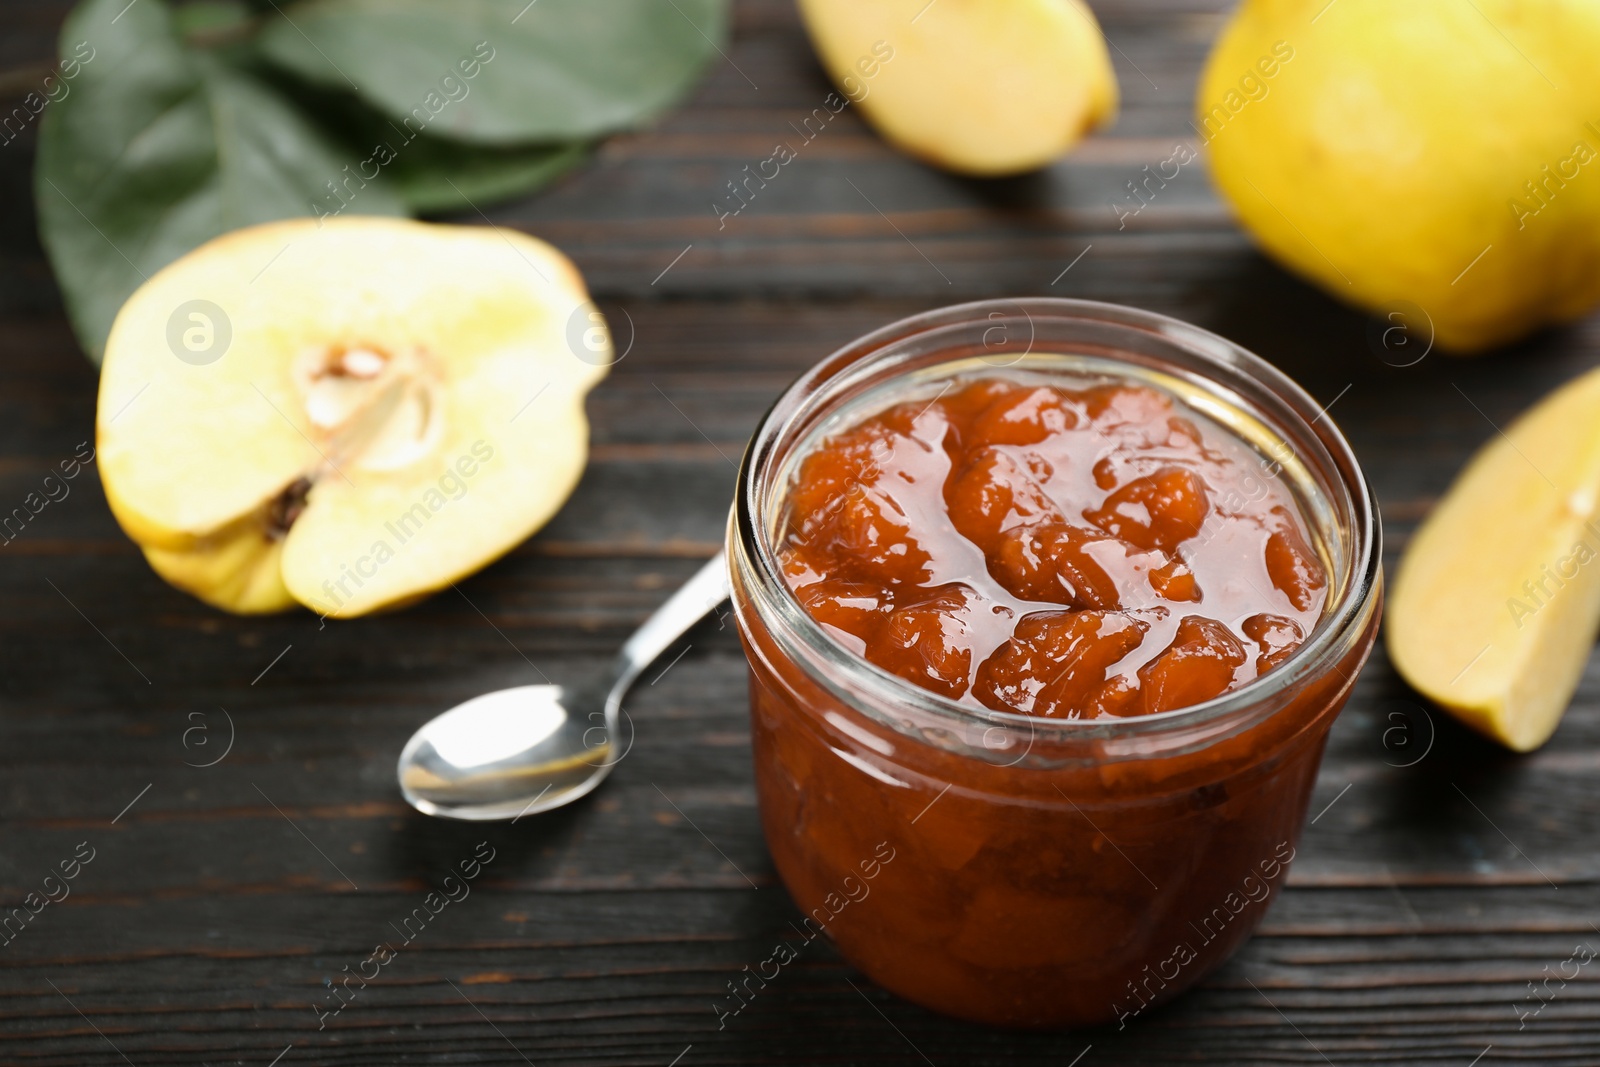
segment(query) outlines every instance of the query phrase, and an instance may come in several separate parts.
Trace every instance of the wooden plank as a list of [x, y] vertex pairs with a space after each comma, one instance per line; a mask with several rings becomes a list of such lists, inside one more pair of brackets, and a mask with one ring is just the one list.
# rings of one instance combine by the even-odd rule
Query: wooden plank
[[[378, 1057], [459, 1050], [474, 1063], [518, 1062], [472, 1008], [476, 1006], [533, 1062], [664, 1063], [691, 1043], [702, 1062], [914, 1062], [907, 1038], [943, 1062], [1063, 1062], [1092, 1044], [1102, 1061], [1227, 1063], [1242, 1055], [1279, 1062], [1369, 1062], [1373, 1055], [1458, 1064], [1492, 1045], [1504, 1056], [1574, 1064], [1595, 1053], [1596, 996], [1581, 982], [1552, 986], [1555, 998], [1533, 1017], [1526, 983], [1571, 957], [1574, 941], [1595, 941], [1592, 932], [1495, 934], [1417, 931], [1355, 939], [1294, 936], [1269, 929], [1202, 989], [1119, 1034], [1114, 1028], [1069, 1035], [1004, 1035], [927, 1015], [860, 987], [826, 944], [818, 943], [720, 1031], [714, 1005], [728, 980], [791, 933], [781, 895], [767, 890], [677, 894], [672, 914], [641, 924], [629, 894], [559, 894], [520, 898], [486, 888], [437, 918], [321, 1032], [301, 1035], [297, 1056], [325, 1063], [393, 1062]], [[189, 906], [180, 919], [190, 934], [181, 946], [160, 945], [107, 957], [94, 941], [116, 932], [117, 915], [101, 915], [75, 934], [84, 955], [37, 960], [26, 967], [42, 975], [73, 965], [76, 978], [62, 989], [123, 1051], [180, 1058], [273, 1053], [261, 1030], [295, 1033], [317, 1019], [312, 1003], [333, 1003], [322, 983], [371, 951], [369, 943], [392, 936], [374, 914], [404, 916], [416, 895], [391, 894], [360, 910], [332, 899], [242, 930], [248, 943], [219, 942], [220, 924], [240, 925], [213, 905]], [[4, 1000], [7, 1040], [50, 1037], [69, 1055], [26, 1062], [118, 1063], [85, 1022], [51, 993]], [[122, 1008], [118, 974], [134, 974], [163, 995], [154, 1017]], [[1351, 911], [1385, 902], [1312, 892], [1299, 906], [1321, 910], [1332, 900]], [[272, 994], [218, 997], [212, 983], [238, 988], [241, 974]], [[727, 938], [725, 912], [736, 905], [750, 921], [748, 937]], [[1470, 915], [1484, 901], [1434, 901], [1413, 893], [1418, 911], [1454, 904]], [[180, 921], [175, 904], [155, 905], [156, 913]], [[1290, 891], [1279, 911], [1291, 910], [1302, 891]]]

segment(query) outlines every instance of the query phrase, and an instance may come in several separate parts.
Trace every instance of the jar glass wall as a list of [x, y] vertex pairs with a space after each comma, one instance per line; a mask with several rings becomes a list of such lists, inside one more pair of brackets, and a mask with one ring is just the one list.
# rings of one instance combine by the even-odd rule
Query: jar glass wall
[[[1129, 1019], [1196, 982], [1247, 939], [1284, 881], [1310, 797], [1327, 732], [1371, 648], [1381, 612], [1380, 534], [1375, 504], [1347, 443], [1313, 400], [1274, 368], [1222, 338], [1163, 316], [1091, 302], [1030, 298], [956, 306], [894, 323], [840, 350], [795, 383], [768, 413], [745, 456], [729, 535], [734, 607], [750, 663], [753, 752], [763, 827], [776, 867], [806, 919], [806, 934], [826, 933], [852, 963], [883, 986], [930, 1008], [987, 1023], [1055, 1027]], [[855, 655], [809, 616], [785, 583], [777, 557], [785, 497], [801, 454], [871, 395], [921, 396], [942, 377], [986, 372], [1115, 376], [1155, 383], [1232, 430], [1261, 460], [1261, 477], [1282, 479], [1294, 493], [1327, 571], [1328, 593], [1321, 620], [1287, 661], [1242, 687], [1192, 707], [1130, 719], [1050, 719], [977, 709], [914, 686]]]

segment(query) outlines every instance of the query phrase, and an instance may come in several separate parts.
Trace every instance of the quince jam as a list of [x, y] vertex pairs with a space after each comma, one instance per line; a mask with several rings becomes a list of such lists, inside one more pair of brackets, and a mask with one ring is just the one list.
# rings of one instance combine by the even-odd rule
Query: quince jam
[[1297, 503], [1269, 460], [1171, 393], [1141, 382], [1018, 376], [949, 380], [940, 394], [903, 401], [825, 437], [801, 459], [787, 501], [779, 552], [786, 580], [807, 611], [846, 647], [879, 667], [932, 692], [977, 707], [1051, 718], [1121, 718], [1150, 715], [1198, 704], [1241, 686], [1287, 659], [1313, 629], [1323, 610], [1327, 581]]

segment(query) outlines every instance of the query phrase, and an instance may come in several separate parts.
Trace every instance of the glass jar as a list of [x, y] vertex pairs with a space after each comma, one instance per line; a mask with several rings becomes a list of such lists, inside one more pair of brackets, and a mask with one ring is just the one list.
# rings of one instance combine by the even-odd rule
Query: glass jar
[[[791, 386], [765, 417], [745, 455], [729, 534], [733, 604], [750, 665], [753, 756], [763, 829], [777, 870], [805, 917], [803, 934], [829, 936], [848, 960], [880, 985], [926, 1007], [984, 1023], [1037, 1027], [1126, 1022], [1203, 978], [1242, 945], [1283, 883], [1309, 802], [1328, 731], [1372, 647], [1381, 611], [1381, 535], [1375, 502], [1346, 441], [1311, 397], [1269, 364], [1218, 336], [1154, 313], [1093, 302], [1043, 298], [972, 303], [919, 315], [882, 328], [833, 354]], [[975, 709], [914, 686], [851, 652], [810, 617], [787, 586], [775, 555], [787, 489], [805, 448], [849, 417], [852, 402], [899, 388], [917, 396], [941, 376], [989, 368], [1114, 374], [1155, 382], [1232, 429], [1261, 457], [1261, 477], [1284, 478], [1299, 502], [1328, 574], [1328, 596], [1320, 622], [1288, 660], [1251, 683], [1202, 704], [1136, 719], [1061, 720]]]

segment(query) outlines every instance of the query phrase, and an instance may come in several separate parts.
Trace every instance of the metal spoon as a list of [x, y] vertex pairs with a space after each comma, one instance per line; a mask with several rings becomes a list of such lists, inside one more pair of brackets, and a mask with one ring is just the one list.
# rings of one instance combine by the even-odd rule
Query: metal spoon
[[619, 714], [624, 693], [654, 659], [729, 596], [725, 555], [720, 552], [677, 591], [626, 641], [611, 672], [609, 690], [587, 690], [552, 684], [513, 687], [475, 697], [434, 718], [414, 734], [399, 756], [397, 771], [402, 794], [410, 804], [425, 814], [462, 820], [485, 821], [512, 819], [564, 805], [594, 790], [626, 752], [617, 748]]

